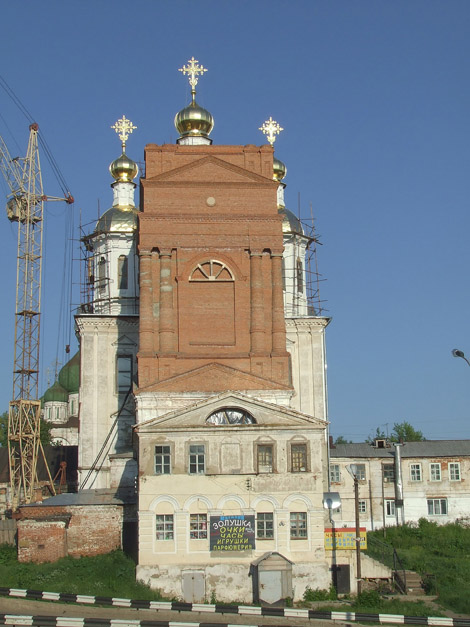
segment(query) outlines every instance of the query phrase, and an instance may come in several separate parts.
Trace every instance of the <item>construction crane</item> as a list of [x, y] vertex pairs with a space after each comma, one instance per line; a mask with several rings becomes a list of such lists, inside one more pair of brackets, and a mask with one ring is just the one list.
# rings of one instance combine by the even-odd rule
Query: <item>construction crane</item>
[[16, 301], [12, 400], [9, 404], [8, 427], [8, 440], [10, 483], [10, 500], [13, 511], [19, 504], [32, 502], [35, 498], [35, 489], [38, 483], [37, 470], [38, 459], [42, 456], [47, 470], [51, 492], [55, 494], [54, 486], [40, 439], [40, 403], [38, 396], [41, 290], [44, 201], [62, 200], [70, 204], [74, 201], [69, 193], [63, 198], [44, 196], [38, 146], [38, 124], [32, 123], [29, 127], [29, 139], [26, 158], [12, 158], [4, 141], [0, 135], [0, 168], [10, 190], [7, 196], [7, 216], [10, 221], [18, 222]]

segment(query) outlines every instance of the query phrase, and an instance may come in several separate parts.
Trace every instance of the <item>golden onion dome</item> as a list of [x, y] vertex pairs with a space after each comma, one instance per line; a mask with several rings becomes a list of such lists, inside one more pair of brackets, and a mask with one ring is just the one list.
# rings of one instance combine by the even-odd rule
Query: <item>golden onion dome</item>
[[136, 163], [131, 159], [123, 152], [121, 156], [110, 164], [109, 170], [113, 178], [118, 182], [131, 182], [137, 176], [138, 172], [138, 167]]
[[282, 226], [283, 233], [293, 233], [297, 234], [304, 235], [304, 230], [300, 221], [295, 215], [294, 213], [284, 207], [278, 210], [279, 214], [283, 215], [283, 219]]
[[275, 157], [273, 159], [273, 175], [274, 179], [280, 182], [286, 175], [287, 173], [287, 168], [285, 164], [281, 161]]
[[125, 233], [130, 233], [136, 231], [138, 226], [138, 210], [133, 207], [125, 207], [115, 206], [106, 211], [101, 217], [96, 224], [95, 233], [108, 233], [112, 232]]
[[214, 119], [210, 112], [198, 105], [194, 98], [193, 101], [186, 107], [176, 114], [174, 123], [176, 128], [182, 137], [195, 136], [208, 136], [211, 132], [214, 126]]

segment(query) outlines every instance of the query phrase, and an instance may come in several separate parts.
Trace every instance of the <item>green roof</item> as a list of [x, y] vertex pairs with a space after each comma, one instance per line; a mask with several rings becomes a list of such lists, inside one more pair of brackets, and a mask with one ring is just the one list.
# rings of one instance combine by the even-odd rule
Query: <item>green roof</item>
[[51, 402], [55, 401], [56, 402], [68, 402], [68, 397], [69, 393], [57, 380], [45, 393], [43, 396], [43, 403]]
[[79, 351], [60, 369], [58, 380], [61, 386], [70, 393], [78, 393], [79, 389], [80, 371], [80, 353]]

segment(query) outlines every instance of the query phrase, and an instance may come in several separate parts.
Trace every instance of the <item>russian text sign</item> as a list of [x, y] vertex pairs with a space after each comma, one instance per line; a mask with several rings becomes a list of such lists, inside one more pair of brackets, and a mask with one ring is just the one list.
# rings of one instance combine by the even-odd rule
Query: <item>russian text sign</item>
[[229, 552], [251, 550], [255, 548], [255, 517], [252, 515], [241, 515], [237, 516], [210, 516], [210, 551], [219, 552]]
[[[338, 528], [334, 529], [330, 528], [325, 528], [324, 543], [325, 550], [351, 550], [356, 548], [356, 528]], [[367, 549], [367, 536], [365, 527], [360, 527], [360, 549]]]

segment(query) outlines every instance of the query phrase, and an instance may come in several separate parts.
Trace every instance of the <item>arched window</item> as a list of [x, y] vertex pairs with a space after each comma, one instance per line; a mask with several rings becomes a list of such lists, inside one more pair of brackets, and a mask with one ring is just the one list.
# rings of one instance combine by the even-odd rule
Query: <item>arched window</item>
[[105, 290], [106, 270], [106, 261], [104, 257], [101, 257], [98, 263], [98, 286], [101, 293]]
[[297, 258], [296, 268], [297, 278], [297, 291], [301, 293], [303, 293], [304, 289], [303, 282], [303, 266], [302, 262], [300, 258]]
[[206, 420], [206, 423], [217, 425], [253, 424], [257, 424], [252, 415], [247, 411], [237, 408], [225, 408], [212, 413]]
[[120, 255], [118, 259], [118, 289], [128, 289], [128, 257], [125, 255]]
[[234, 279], [232, 272], [223, 262], [216, 260], [210, 260], [198, 264], [191, 273], [190, 277], [190, 281], [233, 281]]

